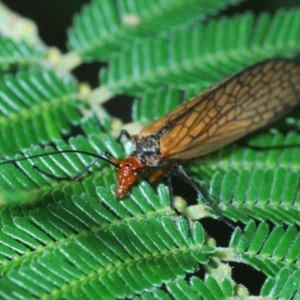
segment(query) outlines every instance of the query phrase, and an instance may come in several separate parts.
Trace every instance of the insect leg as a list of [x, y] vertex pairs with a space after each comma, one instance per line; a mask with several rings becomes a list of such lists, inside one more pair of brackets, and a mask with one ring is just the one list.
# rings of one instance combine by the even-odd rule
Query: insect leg
[[167, 173], [168, 191], [169, 189], [169, 201], [171, 209], [176, 211], [177, 213], [177, 209], [175, 208], [174, 201], [174, 195], [173, 191], [172, 182], [171, 174], [169, 173]]
[[75, 175], [76, 176], [71, 177], [71, 180], [74, 181], [78, 180], [83, 174], [99, 160], [99, 158], [95, 158], [92, 162], [83, 168], [80, 172]]
[[125, 129], [121, 130], [118, 139], [117, 137], [117, 141], [119, 144], [121, 139], [124, 135], [129, 141], [131, 138], [131, 137], [129, 133], [125, 130], [123, 130]]
[[168, 167], [167, 167], [144, 166], [137, 169], [135, 169], [135, 172], [139, 172], [140, 173], [150, 171], [155, 171], [148, 178], [148, 182], [152, 182], [162, 175], [166, 175], [167, 179], [168, 188], [169, 194], [169, 204], [171, 209], [175, 211], [178, 215], [182, 215], [182, 213], [177, 210], [174, 204], [174, 195], [172, 183], [172, 176], [177, 174], [173, 171], [173, 170]]
[[177, 163], [176, 165], [175, 165], [180, 173], [181, 176], [178, 176], [183, 179], [188, 183], [195, 189], [198, 194], [205, 202], [219, 217], [225, 224], [233, 229], [235, 229], [235, 227], [232, 223], [222, 216], [222, 215], [219, 210], [210, 203], [203, 194], [200, 190], [198, 185], [187, 173], [182, 165]]
[[185, 219], [188, 225], [188, 235], [191, 236], [192, 236], [191, 226], [190, 225], [190, 221], [188, 217], [184, 215], [179, 211], [178, 210], [175, 206], [174, 201], [174, 194], [172, 184], [172, 176], [174, 172], [170, 171], [167, 171], [167, 178], [169, 193], [169, 198], [170, 208], [176, 212], [177, 214]]
[[198, 194], [205, 202], [219, 217], [225, 224], [233, 229], [235, 229], [235, 227], [232, 223], [222, 216], [222, 215], [219, 210], [210, 203], [203, 194], [200, 190], [198, 185], [197, 184], [187, 173], [184, 169], [183, 166], [177, 163], [174, 163], [172, 167], [176, 167], [180, 174], [173, 170], [173, 168], [167, 167], [157, 167], [149, 166], [141, 167], [137, 169], [135, 169], [135, 172], [140, 172], [153, 170], [157, 170], [157, 171], [161, 170], [163, 174], [167, 175], [168, 186], [170, 199], [170, 206], [178, 215], [182, 215], [182, 213], [178, 211], [174, 205], [174, 196], [171, 177], [172, 175], [176, 176], [180, 178], [189, 184], [195, 189]]

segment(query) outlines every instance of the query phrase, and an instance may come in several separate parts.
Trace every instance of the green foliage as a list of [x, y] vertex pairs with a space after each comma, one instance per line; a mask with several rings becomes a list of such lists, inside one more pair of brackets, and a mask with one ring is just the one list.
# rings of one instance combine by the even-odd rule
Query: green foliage
[[[101, 295], [105, 294], [107, 299], [130, 297], [147, 289], [178, 277], [183, 277], [186, 272], [190, 273], [199, 270], [199, 264], [207, 263], [209, 255], [213, 252], [213, 248], [204, 245], [204, 235], [202, 227], [197, 222], [190, 230], [186, 220], [179, 218], [176, 223], [166, 217], [152, 218], [139, 218], [135, 217], [118, 219], [107, 221], [102, 218], [103, 209], [92, 210], [94, 215], [89, 215], [92, 203], [96, 204], [97, 200], [88, 195], [73, 197], [74, 203], [61, 201], [58, 206], [48, 208], [48, 214], [30, 212], [27, 220], [23, 217], [14, 217], [12, 225], [3, 225], [3, 232], [26, 246], [21, 249], [16, 245], [17, 250], [24, 252], [32, 252], [22, 264], [17, 261], [6, 261], [6, 265], [0, 285], [2, 294], [13, 290], [16, 283], [20, 289], [19, 294], [41, 298], [54, 295], [60, 298], [67, 298], [72, 297], [75, 289], [90, 290], [97, 281], [97, 293]], [[75, 205], [83, 201], [89, 210], [79, 210]], [[43, 270], [43, 278], [39, 281], [40, 273], [33, 270]], [[112, 286], [120, 285], [120, 281], [124, 284], [118, 289], [111, 289]], [[18, 256], [10, 251], [13, 260]], [[60, 275], [53, 281], [53, 274]], [[191, 236], [187, 233], [191, 230]]]
[[7, 70], [18, 70], [22, 68], [27, 68], [34, 65], [38, 66], [41, 62], [43, 57], [45, 57], [45, 51], [39, 47], [31, 47], [25, 41], [16, 42], [9, 38], [0, 37], [0, 67], [2, 71]]
[[[59, 150], [79, 150], [101, 155], [106, 151], [118, 159], [127, 155], [115, 138], [122, 127], [102, 109], [101, 104], [118, 93], [126, 93], [136, 96], [132, 110], [133, 126], [136, 133], [140, 127], [163, 115], [204, 88], [256, 62], [276, 56], [293, 58], [299, 51], [300, 23], [300, 9], [286, 10], [280, 9], [273, 15], [262, 13], [256, 16], [251, 12], [230, 16], [211, 17], [224, 8], [240, 1], [185, 1], [93, 0], [76, 16], [68, 36], [69, 52], [63, 55], [44, 46], [30, 44], [26, 39], [19, 41], [3, 36], [0, 41], [0, 152], [3, 159], [14, 160], [0, 162], [0, 299], [222, 299], [255, 297], [247, 284], [232, 275], [231, 262], [245, 264], [266, 276], [259, 293], [260, 299], [298, 299], [299, 295], [299, 228], [300, 198], [299, 185], [300, 163], [299, 149], [300, 137], [296, 127], [300, 122], [297, 112], [281, 121], [215, 153], [187, 162], [186, 166], [195, 181], [199, 182], [205, 195], [228, 219], [245, 224], [244, 231], [237, 227], [224, 247], [219, 247], [219, 237], [211, 238], [198, 220], [206, 217], [218, 218], [200, 198], [194, 206], [188, 197], [183, 200], [177, 197], [174, 204], [189, 218], [181, 217], [171, 209], [168, 190], [163, 180], [151, 185], [143, 180], [137, 183], [122, 201], [116, 201], [114, 194], [116, 180], [113, 168], [101, 159], [86, 171], [86, 167], [96, 158], [82, 153], [66, 153], [22, 159]], [[102, 87], [93, 89], [78, 82], [70, 71], [82, 62], [105, 60], [108, 65], [99, 71]], [[77, 180], [71, 179], [82, 171], [83, 175]], [[223, 223], [218, 229], [222, 235]]]
[[113, 52], [117, 52], [122, 48], [129, 48], [134, 43], [138, 43], [148, 35], [152, 40], [155, 35], [159, 35], [163, 33], [167, 34], [170, 29], [178, 27], [186, 27], [187, 25], [195, 23], [206, 18], [210, 15], [216, 14], [221, 9], [230, 4], [241, 2], [241, 0], [216, 0], [212, 1], [182, 0], [171, 0], [165, 1], [155, 0], [151, 1], [143, 0], [121, 0], [116, 3], [110, 1], [94, 0], [91, 4], [85, 5], [81, 13], [75, 17], [73, 26], [69, 31], [69, 49], [78, 53], [86, 60], [103, 60], [109, 58]]
[[109, 69], [103, 70], [100, 75], [102, 83], [114, 91], [125, 91], [134, 94], [139, 94], [146, 89], [157, 89], [157, 87], [166, 85], [186, 90], [188, 86], [197, 86], [198, 90], [208, 86], [223, 78], [257, 62], [274, 56], [293, 57], [299, 48], [300, 9], [287, 11], [280, 9], [272, 19], [269, 14], [263, 13], [257, 17], [250, 13], [238, 15], [231, 18], [225, 17], [216, 20], [212, 20], [202, 25], [192, 26], [173, 31], [167, 36], [163, 35], [155, 39], [145, 38], [142, 43], [135, 44], [130, 49], [126, 49], [111, 57], [109, 61]]
[[267, 297], [272, 297], [275, 299], [297, 299], [300, 297], [299, 290], [299, 281], [300, 275], [299, 270], [292, 272], [287, 271], [289, 270], [283, 269], [276, 275], [277, 276], [273, 279], [269, 279], [264, 286], [263, 286], [261, 295], [264, 297], [269, 296]]
[[[65, 135], [70, 133], [72, 126], [76, 126], [80, 121], [80, 117], [75, 108], [78, 107], [78, 100], [81, 98], [78, 92], [75, 80], [70, 76], [65, 76], [62, 80], [58, 78], [56, 74], [51, 71], [24, 71], [14, 75], [8, 74], [4, 74], [0, 80], [0, 89], [1, 105], [0, 109], [1, 115], [0, 119], [1, 127], [1, 156], [11, 156], [18, 153], [22, 150], [38, 144], [45, 144], [58, 139]], [[23, 133], [21, 136], [19, 132]]]
[[230, 246], [233, 250], [235, 252], [234, 257], [239, 257], [240, 260], [244, 260], [255, 268], [262, 271], [269, 276], [272, 277], [276, 276], [281, 269], [286, 269], [292, 272], [298, 270], [299, 270], [299, 254], [298, 252], [300, 240], [300, 235], [296, 225], [291, 225], [286, 228], [279, 226], [274, 227], [272, 231], [266, 223], [260, 223], [257, 229], [255, 225], [252, 221], [247, 224], [245, 234], [241, 235], [239, 231], [238, 231], [232, 236]]
[[226, 278], [220, 283], [212, 276], [208, 275], [203, 281], [196, 277], [191, 277], [188, 283], [182, 279], [170, 282], [166, 284], [166, 292], [156, 289], [150, 293], [146, 293], [143, 297], [137, 297], [134, 299], [207, 299], [211, 300], [228, 299], [234, 296], [234, 291], [232, 281]]

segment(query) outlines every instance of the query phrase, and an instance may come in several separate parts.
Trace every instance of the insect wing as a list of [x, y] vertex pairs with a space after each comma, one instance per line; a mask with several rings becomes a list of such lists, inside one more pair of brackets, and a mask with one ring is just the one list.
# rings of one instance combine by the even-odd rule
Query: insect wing
[[188, 159], [214, 151], [253, 131], [270, 123], [283, 116], [300, 102], [300, 65], [295, 62], [284, 59], [274, 59], [253, 66], [241, 72], [226, 79], [201, 93], [172, 111], [163, 117], [145, 127], [141, 132], [141, 136], [163, 132], [160, 139], [160, 150], [163, 156], [170, 159]]

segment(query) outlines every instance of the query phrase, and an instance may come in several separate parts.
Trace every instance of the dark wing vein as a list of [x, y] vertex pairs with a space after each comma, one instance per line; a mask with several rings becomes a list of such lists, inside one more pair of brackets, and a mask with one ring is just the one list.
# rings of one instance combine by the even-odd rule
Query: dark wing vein
[[187, 159], [205, 154], [218, 149], [249, 133], [274, 121], [287, 113], [300, 102], [300, 65], [293, 61], [284, 59], [273, 59], [255, 65], [211, 87], [175, 109], [163, 117], [145, 127], [140, 133], [143, 137], [152, 134], [160, 135], [160, 150], [163, 156], [172, 159]]

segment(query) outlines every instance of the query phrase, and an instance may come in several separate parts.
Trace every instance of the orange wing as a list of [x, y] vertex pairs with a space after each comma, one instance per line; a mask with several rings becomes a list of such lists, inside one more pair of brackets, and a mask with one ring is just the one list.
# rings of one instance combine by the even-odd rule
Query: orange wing
[[214, 151], [253, 131], [274, 121], [287, 113], [300, 102], [300, 65], [293, 61], [285, 59], [273, 59], [255, 65], [222, 81], [201, 93], [164, 116], [145, 127], [138, 135], [145, 136], [156, 134], [160, 135], [160, 150], [163, 156], [170, 159], [188, 159]]

